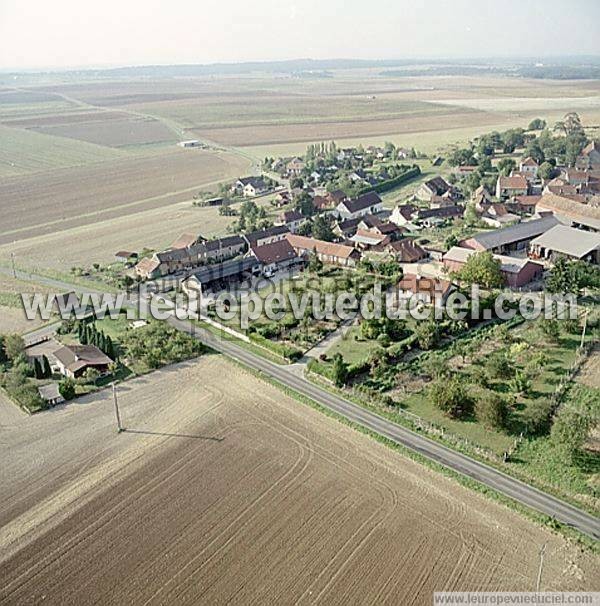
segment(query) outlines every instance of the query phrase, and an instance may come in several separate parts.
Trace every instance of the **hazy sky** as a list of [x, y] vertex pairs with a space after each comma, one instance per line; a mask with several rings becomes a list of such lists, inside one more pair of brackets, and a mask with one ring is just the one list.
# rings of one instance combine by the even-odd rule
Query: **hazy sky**
[[600, 0], [225, 0], [37, 0], [0, 0], [0, 68], [19, 68], [215, 62], [301, 58], [395, 58], [433, 56], [497, 56], [579, 54], [600, 54]]

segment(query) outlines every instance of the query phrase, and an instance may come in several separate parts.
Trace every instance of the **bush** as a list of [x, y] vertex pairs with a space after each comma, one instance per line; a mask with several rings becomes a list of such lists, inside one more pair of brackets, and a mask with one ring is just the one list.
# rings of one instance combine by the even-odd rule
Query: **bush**
[[488, 375], [491, 379], [510, 379], [513, 373], [513, 368], [506, 354], [502, 352], [497, 352], [490, 355], [486, 363], [486, 368]]
[[76, 393], [76, 384], [74, 380], [70, 378], [64, 378], [59, 384], [59, 391], [62, 397], [66, 400], [71, 400], [75, 397]]
[[475, 413], [478, 421], [486, 427], [493, 429], [501, 429], [505, 427], [508, 419], [509, 409], [506, 400], [499, 395], [493, 392], [487, 392], [476, 402], [475, 409]]

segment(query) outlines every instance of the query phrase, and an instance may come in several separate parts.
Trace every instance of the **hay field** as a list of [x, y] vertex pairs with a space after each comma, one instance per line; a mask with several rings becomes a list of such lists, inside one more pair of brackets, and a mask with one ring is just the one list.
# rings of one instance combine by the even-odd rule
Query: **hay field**
[[[125, 425], [138, 433], [115, 434], [110, 392], [103, 392], [79, 403], [17, 422], [0, 451], [9, 471], [9, 480], [1, 489], [0, 600], [12, 603], [43, 601], [47, 604], [196, 603], [430, 603], [433, 590], [533, 590], [536, 582], [540, 545], [547, 544], [542, 589], [598, 589], [598, 558], [583, 554], [558, 537], [511, 512], [297, 402], [215, 355], [123, 385], [120, 402]], [[38, 438], [32, 445], [20, 440], [28, 425]], [[85, 455], [75, 449], [82, 441], [87, 444]]]
[[50, 233], [158, 207], [165, 207], [182, 200], [188, 200], [201, 188], [214, 186], [218, 182], [235, 178], [248, 169], [249, 161], [231, 153], [196, 150], [182, 150], [174, 147], [163, 153], [94, 164], [86, 167], [70, 168], [4, 180], [0, 185], [0, 205], [3, 209], [3, 219], [0, 229], [0, 243], [6, 243], [46, 233]]

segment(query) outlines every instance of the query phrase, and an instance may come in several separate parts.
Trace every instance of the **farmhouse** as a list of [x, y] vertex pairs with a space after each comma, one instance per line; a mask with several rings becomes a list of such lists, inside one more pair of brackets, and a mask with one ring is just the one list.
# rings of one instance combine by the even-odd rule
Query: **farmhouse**
[[488, 232], [483, 232], [460, 242], [461, 247], [467, 248], [479, 251], [488, 250], [497, 254], [501, 254], [505, 252], [523, 250], [527, 249], [529, 242], [538, 236], [547, 231], [559, 223], [558, 219], [551, 215], [516, 224], [506, 228]]
[[413, 297], [426, 304], [433, 304], [438, 306], [444, 303], [454, 288], [451, 282], [441, 279], [421, 276], [417, 274], [408, 273], [403, 276], [397, 287], [399, 300], [406, 299]]
[[289, 268], [301, 262], [301, 260], [295, 250], [287, 239], [283, 239], [266, 245], [251, 247], [250, 252], [262, 266], [262, 273], [267, 276], [271, 276], [276, 272], [283, 269]]
[[114, 362], [98, 348], [92, 345], [65, 345], [54, 352], [59, 372], [65, 376], [72, 378], [77, 378], [83, 375], [87, 369], [92, 368], [96, 370], [101, 374], [108, 374], [109, 366]]
[[[512, 288], [518, 288], [526, 285], [535, 280], [540, 279], [543, 273], [543, 266], [526, 258], [518, 258], [501, 255], [494, 255], [494, 258], [500, 261], [502, 274], [506, 285]], [[464, 266], [470, 256], [476, 253], [476, 251], [455, 246], [451, 248], [443, 257], [443, 264], [450, 272], [457, 272]]]
[[529, 181], [536, 181], [537, 177], [539, 166], [535, 159], [531, 157], [527, 157], [520, 162], [519, 167], [519, 172]]
[[526, 178], [522, 175], [501, 176], [498, 177], [496, 188], [496, 197], [501, 200], [504, 200], [514, 196], [527, 195], [529, 190], [529, 184]]
[[219, 261], [231, 258], [241, 254], [246, 251], [246, 242], [240, 235], [233, 235], [209, 241], [204, 242], [205, 250], [205, 259], [211, 261]]
[[314, 253], [324, 263], [338, 265], [345, 267], [355, 267], [360, 258], [360, 254], [355, 248], [341, 244], [332, 243], [294, 234], [288, 234], [286, 237], [298, 255], [307, 255]]
[[364, 216], [368, 214], [375, 214], [383, 210], [383, 203], [379, 195], [374, 192], [369, 192], [358, 197], [358, 198], [351, 200], [345, 200], [339, 203], [336, 208], [339, 217], [343, 219], [350, 219]]
[[431, 202], [435, 196], [440, 197], [446, 195], [450, 195], [454, 200], [456, 193], [453, 187], [440, 176], [438, 176], [423, 183], [418, 189], [416, 193], [416, 196], [420, 201]]
[[495, 203], [488, 206], [481, 216], [481, 220], [488, 225], [498, 228], [520, 221], [520, 216], [508, 212], [505, 205], [500, 203]]
[[553, 261], [560, 257], [587, 261], [594, 264], [600, 264], [600, 233], [585, 231], [564, 225], [558, 225], [531, 241], [529, 250], [531, 258]]
[[295, 233], [301, 225], [305, 220], [305, 218], [299, 211], [295, 210], [283, 211], [285, 212], [280, 213], [275, 223], [276, 226], [287, 226], [290, 232]]
[[432, 209], [418, 209], [413, 215], [413, 219], [422, 223], [427, 226], [434, 226], [447, 220], [454, 220], [463, 216], [464, 212], [464, 208], [462, 206], [454, 205]]
[[243, 237], [249, 247], [254, 247], [266, 245], [284, 239], [290, 231], [287, 226], [283, 225], [269, 227], [263, 230], [258, 230], [244, 235]]
[[394, 223], [399, 226], [402, 226], [406, 224], [411, 222], [414, 214], [417, 210], [416, 206], [409, 204], [405, 204], [403, 205], [399, 205], [394, 208], [390, 216], [390, 221]]
[[392, 257], [397, 261], [401, 263], [414, 263], [427, 258], [428, 254], [423, 248], [416, 244], [414, 240], [410, 238], [406, 238], [399, 240], [374, 247], [370, 250], [373, 252], [386, 254]]
[[596, 169], [600, 169], [600, 144], [594, 140], [586, 146], [576, 160], [576, 168], [581, 170]]
[[287, 163], [286, 168], [288, 175], [293, 176], [299, 176], [305, 168], [305, 164], [300, 158], [296, 157]]
[[240, 178], [235, 184], [234, 188], [238, 194], [242, 194], [245, 197], [254, 197], [265, 193], [269, 191], [269, 187], [265, 180], [261, 177], [250, 176], [248, 177]]

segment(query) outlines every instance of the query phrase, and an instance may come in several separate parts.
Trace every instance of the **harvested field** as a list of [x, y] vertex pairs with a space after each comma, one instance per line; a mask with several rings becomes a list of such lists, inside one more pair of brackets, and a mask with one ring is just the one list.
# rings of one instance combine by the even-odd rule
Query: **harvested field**
[[73, 124], [95, 122], [100, 122], [126, 119], [131, 116], [125, 112], [115, 111], [100, 110], [81, 113], [71, 113], [52, 115], [47, 115], [9, 120], [4, 123], [8, 126], [19, 128], [46, 127]]
[[[17, 267], [43, 272], [48, 269], [61, 272], [68, 272], [72, 266], [89, 266], [93, 263], [113, 263], [115, 252], [122, 249], [139, 251], [146, 247], [161, 250], [170, 245], [179, 234], [195, 230], [207, 237], [224, 235], [227, 227], [236, 217], [219, 216], [217, 207], [194, 208], [189, 201], [153, 208], [149, 205], [144, 205], [141, 212], [126, 213], [115, 211], [114, 218], [94, 221], [89, 219], [84, 225], [22, 240], [11, 244], [0, 245], [0, 264], [9, 265], [11, 251], [15, 254]], [[192, 193], [187, 193], [184, 197], [190, 198]]]
[[0, 205], [3, 209], [3, 219], [0, 234], [0, 244], [73, 227], [160, 207], [164, 207], [183, 200], [189, 200], [200, 189], [237, 176], [248, 168], [248, 161], [230, 153], [195, 150], [182, 150], [174, 148], [163, 153], [136, 158], [129, 158], [103, 163], [4, 180], [0, 185]]
[[[11, 415], [12, 430], [0, 446], [0, 454], [7, 465], [8, 480], [0, 490], [0, 600], [16, 604], [43, 601], [48, 604], [187, 603], [365, 603], [430, 604], [432, 590], [533, 590], [536, 582], [540, 545], [547, 544], [542, 589], [599, 589], [598, 558], [581, 552], [562, 539], [474, 493], [297, 402], [217, 356], [209, 357], [130, 382], [122, 387], [121, 406], [128, 432], [116, 435], [109, 392], [24, 420]], [[19, 437], [32, 431], [38, 436], [34, 444]]]
[[130, 118], [119, 120], [109, 120], [89, 122], [81, 122], [69, 124], [43, 126], [32, 128], [37, 132], [50, 135], [85, 141], [94, 144], [117, 148], [129, 146], [174, 142], [178, 139], [172, 130], [156, 119]]
[[0, 334], [22, 333], [31, 331], [39, 327], [44, 324], [44, 321], [38, 319], [30, 321], [25, 316], [23, 310], [19, 308], [0, 304]]

